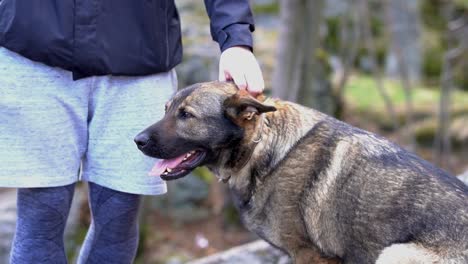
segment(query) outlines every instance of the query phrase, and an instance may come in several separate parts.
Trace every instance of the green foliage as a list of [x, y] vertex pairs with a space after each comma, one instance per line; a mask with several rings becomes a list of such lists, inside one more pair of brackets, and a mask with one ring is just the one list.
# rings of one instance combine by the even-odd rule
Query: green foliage
[[423, 60], [423, 76], [427, 79], [432, 83], [434, 83], [434, 81], [439, 79], [442, 70], [443, 52], [444, 52], [440, 46], [436, 46], [428, 47], [426, 46], [424, 51]]
[[[445, 29], [446, 22], [441, 13], [442, 8], [444, 3], [442, 1], [438, 0], [424, 0], [426, 1], [422, 1], [421, 10], [422, 19], [423, 23], [427, 27], [432, 30], [441, 31]], [[468, 0], [460, 0], [463, 1], [468, 1]]]
[[468, 0], [456, 0], [454, 1], [457, 6], [458, 7], [464, 9], [468, 9]]
[[315, 57], [316, 61], [320, 63], [323, 68], [324, 72], [327, 75], [325, 76], [329, 76], [330, 73], [331, 75], [332, 69], [330, 63], [329, 64], [330, 60], [329, 53], [325, 50], [321, 48], [318, 48], [315, 53]]
[[468, 77], [466, 73], [468, 72], [468, 64], [465, 64], [465, 66], [460, 68], [460, 70], [455, 73], [455, 84], [461, 89], [465, 91], [468, 91]]
[[223, 210], [223, 216], [224, 222], [227, 226], [231, 226], [236, 227], [242, 226], [240, 219], [240, 216], [238, 211], [232, 204], [228, 206], [226, 206]]
[[370, 17], [370, 21], [371, 33], [373, 36], [379, 37], [383, 36], [385, 31], [383, 20], [381, 17], [378, 17], [374, 15]]
[[340, 40], [340, 27], [342, 26], [338, 17], [327, 17], [325, 23], [326, 21], [327, 29], [327, 33], [324, 40], [324, 47], [328, 50], [333, 53], [338, 53], [340, 49], [340, 42], [343, 40]]
[[209, 183], [214, 182], [212, 181], [216, 178], [215, 177], [206, 167], [199, 167], [192, 173], [195, 175], [204, 181], [204, 182]]
[[272, 3], [258, 4], [254, 4], [252, 7], [254, 14], [278, 14], [279, 12], [279, 5], [276, 1]]
[[468, 52], [465, 52], [458, 60], [454, 69], [454, 81], [456, 86], [463, 90], [468, 91]]

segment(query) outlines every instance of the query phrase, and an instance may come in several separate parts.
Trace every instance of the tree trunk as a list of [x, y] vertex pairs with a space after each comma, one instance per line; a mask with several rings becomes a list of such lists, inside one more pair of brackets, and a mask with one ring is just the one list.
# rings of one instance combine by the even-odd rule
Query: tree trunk
[[362, 35], [359, 20], [359, 11], [357, 7], [359, 0], [351, 0], [348, 14], [343, 14], [344, 16], [340, 18], [341, 22], [340, 47], [339, 56], [343, 63], [343, 72], [339, 76], [334, 89], [336, 91], [337, 103], [337, 117], [341, 116], [344, 111], [344, 96], [345, 86], [348, 80], [354, 65], [358, 52], [360, 41]]
[[421, 27], [420, 8], [420, 1], [416, 0], [389, 0], [387, 3], [386, 12], [388, 19], [388, 28], [390, 32], [389, 47], [387, 58], [386, 69], [387, 75], [397, 78], [400, 77], [402, 64], [406, 67], [407, 77], [410, 82], [419, 82], [421, 78], [421, 74], [422, 56], [421, 51], [422, 49], [420, 40], [422, 32]]
[[373, 41], [370, 21], [369, 2], [368, 0], [362, 0], [358, 1], [359, 11], [362, 17], [363, 37], [364, 44], [369, 54], [369, 59], [371, 60], [372, 70], [372, 74], [376, 83], [377, 90], [382, 97], [385, 106], [389, 115], [392, 128], [396, 131], [398, 127], [398, 122], [396, 112], [390, 97], [385, 89], [382, 75], [380, 67], [377, 61], [377, 53], [375, 45]]
[[330, 114], [334, 111], [334, 103], [330, 83], [322, 80], [327, 80], [326, 67], [323, 66], [323, 61], [317, 60], [318, 56], [317, 52], [320, 45], [320, 26], [323, 18], [324, 0], [316, 0], [312, 1], [304, 0], [280, 0], [280, 13], [281, 25], [279, 39], [277, 58], [277, 64], [273, 78], [273, 96], [286, 100], [293, 101], [312, 107]]
[[[412, 83], [419, 81], [420, 77], [421, 60], [419, 40], [419, 16], [418, 1], [412, 1], [411, 3], [392, 0], [387, 0], [385, 3], [387, 14], [387, 23], [390, 27], [391, 51], [388, 53], [396, 59], [396, 69], [397, 73], [391, 73], [398, 76], [401, 81], [405, 97], [406, 119], [405, 125], [403, 133], [405, 136], [406, 145], [409, 150], [414, 150], [416, 146], [413, 123], [415, 123], [413, 111], [413, 94]], [[413, 19], [408, 19], [409, 15]], [[395, 20], [400, 19], [399, 22]]]
[[[451, 144], [450, 135], [448, 129], [450, 125], [450, 110], [452, 89], [454, 85], [453, 80], [453, 65], [455, 61], [465, 50], [464, 41], [457, 41], [455, 29], [450, 29], [451, 21], [456, 20], [454, 17], [455, 10], [453, 5], [448, 4], [444, 9], [444, 15], [447, 19], [447, 34], [449, 46], [444, 56], [440, 83], [441, 89], [441, 93], [438, 112], [438, 127], [436, 132], [434, 148], [434, 154], [436, 162], [439, 166], [446, 168], [448, 171], [452, 168], [449, 157], [451, 153]], [[461, 42], [459, 46], [456, 46], [455, 42]]]

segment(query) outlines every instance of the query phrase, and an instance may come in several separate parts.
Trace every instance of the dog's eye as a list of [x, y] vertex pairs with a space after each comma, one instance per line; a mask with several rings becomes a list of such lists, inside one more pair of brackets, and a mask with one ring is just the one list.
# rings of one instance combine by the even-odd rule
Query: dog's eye
[[183, 119], [187, 119], [195, 117], [194, 116], [194, 115], [188, 112], [184, 109], [180, 109], [179, 113], [179, 117]]

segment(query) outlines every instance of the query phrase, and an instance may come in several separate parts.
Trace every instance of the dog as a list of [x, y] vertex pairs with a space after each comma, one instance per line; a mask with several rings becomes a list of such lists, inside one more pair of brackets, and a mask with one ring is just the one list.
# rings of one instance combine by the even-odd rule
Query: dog
[[295, 263], [376, 263], [381, 264], [400, 263], [468, 263], [468, 187], [456, 178], [426, 161], [379, 136], [352, 126], [312, 109], [294, 103], [276, 99], [254, 98], [231, 83], [221, 82], [207, 82], [193, 85], [178, 92], [166, 105], [166, 113], [163, 119], [144, 130], [135, 139], [138, 148], [146, 155], [160, 159], [149, 174], [167, 180], [173, 180], [185, 176], [196, 167], [205, 165], [221, 180], [228, 184], [243, 222], [247, 228], [274, 246], [286, 252]]

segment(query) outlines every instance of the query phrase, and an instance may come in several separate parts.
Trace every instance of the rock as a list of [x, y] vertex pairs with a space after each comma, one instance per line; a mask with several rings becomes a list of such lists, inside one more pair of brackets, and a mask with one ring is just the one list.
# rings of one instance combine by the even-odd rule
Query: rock
[[213, 255], [200, 259], [189, 262], [187, 264], [233, 264], [261, 264], [265, 263], [276, 264], [288, 264], [292, 263], [289, 257], [277, 249], [274, 248], [264, 241], [259, 240], [247, 244], [232, 248], [232, 249]]
[[467, 185], [468, 185], [468, 170], [466, 170], [463, 174], [459, 175], [458, 176], [459, 179]]

